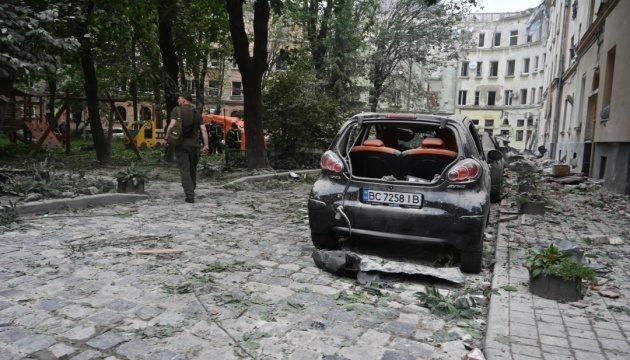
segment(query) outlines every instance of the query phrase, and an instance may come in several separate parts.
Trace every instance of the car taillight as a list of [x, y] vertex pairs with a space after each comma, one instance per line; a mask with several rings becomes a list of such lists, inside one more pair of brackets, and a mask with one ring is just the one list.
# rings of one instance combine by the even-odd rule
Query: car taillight
[[343, 170], [343, 165], [341, 161], [337, 155], [333, 151], [328, 150], [323, 155], [320, 162], [322, 169], [332, 171], [336, 173], [341, 173]]
[[479, 176], [481, 172], [481, 168], [478, 162], [474, 160], [470, 159], [466, 159], [457, 164], [451, 169], [449, 171], [447, 177], [449, 181], [454, 182], [464, 182], [476, 180]]

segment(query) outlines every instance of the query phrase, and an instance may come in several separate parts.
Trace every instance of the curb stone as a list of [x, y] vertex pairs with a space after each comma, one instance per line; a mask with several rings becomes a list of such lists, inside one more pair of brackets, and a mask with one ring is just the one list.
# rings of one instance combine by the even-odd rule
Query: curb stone
[[301, 174], [317, 174], [321, 172], [321, 169], [313, 169], [309, 170], [304, 170], [284, 172], [250, 176], [237, 179], [222, 185], [222, 187], [239, 183], [250, 183], [269, 180], [289, 176], [290, 173]]
[[144, 194], [116, 193], [107, 193], [105, 194], [101, 194], [86, 196], [81, 196], [74, 198], [55, 199], [47, 200], [35, 203], [27, 203], [16, 206], [16, 210], [19, 215], [41, 212], [46, 212], [70, 208], [71, 209], [79, 209], [83, 208], [104, 206], [121, 203], [135, 202], [148, 199], [148, 195]]

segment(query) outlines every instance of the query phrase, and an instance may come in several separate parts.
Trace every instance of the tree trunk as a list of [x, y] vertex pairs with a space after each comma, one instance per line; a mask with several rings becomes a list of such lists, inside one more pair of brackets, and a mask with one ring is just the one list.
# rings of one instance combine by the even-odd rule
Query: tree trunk
[[254, 0], [254, 47], [253, 56], [249, 57], [249, 41], [245, 29], [243, 17], [243, 0], [227, 0], [227, 9], [229, 16], [230, 31], [235, 53], [235, 59], [242, 77], [244, 100], [244, 115], [248, 166], [249, 170], [269, 167], [265, 149], [262, 122], [262, 77], [268, 66], [267, 59], [268, 23], [270, 15], [270, 6], [268, 0]]
[[[52, 78], [48, 80], [48, 84], [50, 96], [49, 97], [49, 109], [45, 112], [46, 116], [46, 121], [50, 123], [51, 121], [52, 123], [55, 113], [55, 105], [56, 97], [57, 83], [56, 79]], [[68, 133], [71, 129], [67, 129]]]
[[317, 0], [311, 0], [308, 6], [309, 17], [307, 27], [307, 37], [309, 41], [313, 64], [317, 78], [321, 79], [325, 77], [325, 61], [327, 54], [327, 48], [324, 42], [328, 35], [328, 26], [335, 1], [333, 0], [328, 1], [321, 17], [321, 22], [318, 31], [317, 20], [320, 15], [319, 5], [321, 1]]
[[79, 22], [77, 28], [77, 39], [81, 45], [79, 51], [84, 77], [84, 87], [87, 101], [88, 111], [88, 118], [91, 130], [97, 157], [100, 164], [105, 165], [109, 163], [110, 156], [103, 130], [99, 111], [98, 90], [98, 81], [91, 49], [91, 39], [89, 36], [88, 23], [94, 9], [94, 1], [89, 1], [85, 13], [85, 19]]
[[175, 47], [172, 36], [173, 19], [176, 14], [170, 10], [175, 8], [170, 0], [159, 0], [158, 5], [158, 28], [159, 36], [158, 43], [162, 59], [163, 69], [167, 77], [164, 82], [165, 98], [167, 110], [167, 116], [169, 116], [171, 111], [177, 104], [179, 67]]
[[370, 110], [373, 112], [377, 112], [379, 101], [383, 91], [383, 85], [384, 81], [380, 63], [374, 65], [372, 82], [373, 86], [370, 96], [369, 100], [370, 104]]
[[[133, 73], [133, 80], [129, 84], [129, 91], [132, 98], [133, 116], [133, 120], [134, 122], [138, 120], [138, 88], [136, 75], [137, 73], [136, 47], [137, 37], [135, 30], [134, 32], [131, 44], [131, 57]], [[126, 118], [122, 120], [126, 122]]]
[[13, 77], [9, 76], [10, 77], [4, 77], [0, 76], [0, 134], [2, 131], [4, 121], [9, 111], [10, 102], [12, 94], [14, 81]]
[[[163, 121], [162, 116], [161, 100], [161, 96], [160, 85], [158, 81], [154, 80], [153, 83], [153, 89], [154, 101], [156, 109], [156, 124], [157, 128], [162, 129], [168, 125], [168, 121]], [[167, 114], [167, 118], [168, 116], [171, 114]]]
[[205, 80], [207, 75], [208, 69], [208, 60], [210, 55], [210, 51], [206, 51], [204, 54], [204, 60], [201, 67], [200, 73], [197, 78], [197, 99], [196, 97], [198, 108], [203, 112], [205, 101], [205, 83], [204, 78]]

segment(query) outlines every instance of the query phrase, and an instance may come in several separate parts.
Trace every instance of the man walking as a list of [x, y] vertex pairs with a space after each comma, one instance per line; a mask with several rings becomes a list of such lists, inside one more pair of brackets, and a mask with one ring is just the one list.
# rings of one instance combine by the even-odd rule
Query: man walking
[[199, 132], [201, 132], [203, 143], [203, 151], [205, 155], [208, 151], [208, 134], [201, 118], [201, 113], [193, 107], [191, 94], [185, 92], [180, 94], [178, 101], [179, 106], [173, 109], [170, 118], [171, 119], [165, 135], [165, 139], [169, 139], [169, 135], [179, 120], [181, 122], [183, 139], [180, 144], [174, 147], [174, 151], [181, 176], [181, 180], [185, 195], [185, 201], [189, 203], [194, 203], [194, 191], [196, 187], [196, 169], [200, 158], [199, 145]]

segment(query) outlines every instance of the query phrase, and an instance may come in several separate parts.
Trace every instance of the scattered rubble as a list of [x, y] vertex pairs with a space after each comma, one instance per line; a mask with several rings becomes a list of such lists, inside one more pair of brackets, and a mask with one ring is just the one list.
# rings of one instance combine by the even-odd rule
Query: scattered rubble
[[316, 265], [323, 270], [336, 275], [343, 276], [358, 276], [361, 281], [379, 282], [379, 277], [372, 273], [377, 273], [407, 275], [416, 275], [429, 276], [448, 281], [457, 284], [465, 283], [467, 277], [456, 267], [445, 267], [439, 268], [406, 262], [397, 261], [386, 259], [372, 255], [359, 255], [350, 251], [340, 250], [317, 250], [313, 252], [313, 258]]
[[615, 299], [620, 297], [620, 294], [617, 288], [606, 287], [598, 291], [598, 294], [603, 297]]
[[480, 349], [474, 349], [462, 357], [462, 360], [485, 360], [485, 356], [484, 355], [481, 351]]

